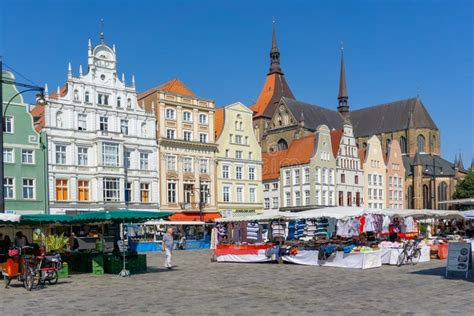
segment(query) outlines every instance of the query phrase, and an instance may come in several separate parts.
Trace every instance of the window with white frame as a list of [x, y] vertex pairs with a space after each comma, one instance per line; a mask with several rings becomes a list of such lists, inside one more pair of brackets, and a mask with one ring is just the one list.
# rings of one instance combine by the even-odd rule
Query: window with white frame
[[249, 167], [249, 180], [255, 180], [255, 167]]
[[87, 114], [78, 114], [78, 130], [82, 131], [86, 131], [87, 129]]
[[264, 208], [266, 209], [270, 209], [270, 198], [264, 198]]
[[207, 143], [208, 141], [208, 134], [206, 133], [200, 133], [199, 136], [200, 142], [203, 143]]
[[34, 194], [35, 190], [35, 180], [33, 179], [23, 179], [23, 185], [22, 189], [23, 195], [23, 199], [33, 199], [35, 198]]
[[5, 163], [14, 163], [14, 149], [12, 148], [4, 148], [3, 152], [4, 158], [3, 158]]
[[294, 185], [299, 185], [300, 183], [300, 171], [299, 169], [295, 169], [294, 172]]
[[99, 93], [98, 94], [98, 102], [96, 102], [100, 105], [107, 105], [109, 104], [108, 99], [109, 101], [109, 96], [107, 94]]
[[306, 206], [310, 205], [310, 192], [309, 190], [305, 190], [304, 193], [305, 204]]
[[290, 170], [286, 170], [285, 173], [285, 185], [287, 186], [291, 184], [291, 174]]
[[242, 180], [242, 171], [243, 167], [241, 166], [236, 166], [236, 179], [240, 180], [241, 178]]
[[149, 168], [149, 161], [148, 157], [149, 155], [150, 154], [141, 152], [140, 155], [140, 169], [143, 170], [148, 170]]
[[4, 124], [3, 129], [5, 133], [13, 133], [14, 131], [14, 118], [11, 116], [5, 116], [4, 120]]
[[199, 114], [199, 123], [202, 124], [207, 124], [208, 121], [207, 116], [208, 115], [203, 114]]
[[120, 182], [119, 178], [108, 178], [108, 177], [103, 179], [103, 195], [104, 201], [109, 202], [118, 202], [120, 199]]
[[78, 147], [78, 165], [81, 166], [87, 166], [88, 164], [88, 148], [86, 147]]
[[290, 205], [291, 207], [291, 196], [290, 192], [286, 192], [285, 195], [285, 206], [289, 207]]
[[235, 138], [235, 143], [238, 144], [242, 144], [242, 136], [240, 135], [236, 135]]
[[372, 185], [372, 175], [370, 174], [368, 174], [368, 185]]
[[368, 188], [368, 198], [371, 199], [372, 199], [372, 188]]
[[316, 194], [315, 199], [316, 197], [316, 203], [317, 205], [321, 205], [321, 192], [320, 190], [316, 190]]
[[166, 137], [169, 139], [175, 139], [175, 130], [173, 129], [168, 129], [170, 128], [166, 129]]
[[229, 177], [229, 165], [223, 165], [222, 168], [222, 176], [224, 179], [228, 179]]
[[249, 158], [247, 159], [252, 160], [253, 158], [253, 153], [251, 152], [250, 151], [248, 156]]
[[307, 184], [311, 181], [310, 180], [309, 168], [304, 168], [304, 183]]
[[184, 131], [183, 134], [183, 139], [186, 141], [192, 141], [192, 132], [188, 131]]
[[165, 111], [165, 118], [170, 120], [174, 120], [175, 118], [175, 113], [176, 113], [174, 109], [168, 108]]
[[14, 187], [14, 178], [10, 177], [5, 177], [4, 180], [4, 198], [7, 199], [14, 199], [15, 188]]
[[184, 157], [183, 160], [183, 171], [186, 172], [192, 172], [193, 170], [193, 158], [189, 157]]
[[329, 184], [330, 184], [334, 185], [335, 175], [334, 176], [335, 172], [334, 169], [330, 169], [329, 172]]
[[66, 145], [57, 145], [55, 146], [56, 156], [56, 164], [66, 164]]
[[242, 155], [243, 157], [242, 152], [242, 151], [237, 150], [236, 153], [236, 159], [242, 159]]
[[249, 202], [251, 203], [255, 203], [256, 201], [256, 188], [252, 187], [250, 187], [249, 190]]
[[279, 205], [278, 201], [278, 197], [273, 197], [272, 200], [272, 208], [274, 209], [278, 209]]
[[326, 200], [327, 202], [327, 192], [328, 191], [324, 190], [322, 192], [322, 205], [327, 205], [326, 202], [327, 204]]
[[176, 171], [176, 164], [177, 158], [178, 157], [169, 155], [167, 156], [166, 157], [167, 171]]
[[186, 122], [192, 122], [192, 113], [188, 111], [184, 111], [183, 114], [183, 121]]
[[110, 143], [103, 143], [102, 146], [102, 162], [104, 166], [114, 166], [114, 167], [119, 165], [119, 146], [118, 144]]
[[379, 193], [378, 198], [381, 200], [383, 197], [383, 190], [381, 189], [378, 190]]
[[34, 151], [29, 149], [22, 149], [22, 163], [25, 164], [34, 164]]
[[295, 206], [301, 206], [301, 193], [300, 191], [296, 191], [294, 192], [295, 196]]
[[85, 93], [85, 99], [84, 97], [85, 103], [90, 103], [90, 94], [87, 90]]
[[128, 135], [128, 120], [126, 119], [121, 119], [120, 122], [120, 130], [122, 134], [127, 135]]
[[174, 182], [168, 182], [167, 195], [168, 204], [169, 203], [176, 203], [176, 183]]
[[121, 106], [121, 98], [119, 95], [116, 100], [116, 104], [119, 109]]
[[108, 117], [106, 117], [102, 116], [101, 118], [100, 116], [100, 123], [99, 125], [100, 131], [107, 132], [108, 130]]
[[270, 184], [264, 184], [264, 191], [269, 191], [270, 187]]
[[276, 182], [272, 184], [272, 190], [275, 190], [273, 191], [278, 190], [278, 185], [279, 187], [278, 182]]
[[379, 185], [382, 186], [383, 186], [383, 179], [382, 175], [379, 175], [378, 177], [379, 181]]
[[230, 200], [230, 187], [226, 186], [224, 186], [223, 189], [223, 201], [225, 202], [229, 202]]
[[127, 150], [124, 150], [124, 168], [129, 169], [131, 166], [131, 152]]
[[334, 195], [334, 191], [330, 190], [332, 191], [329, 191], [328, 195], [329, 205], [333, 205]]
[[205, 159], [201, 158], [200, 161], [200, 173], [208, 173], [208, 159]]
[[316, 170], [316, 181], [317, 183], [321, 183], [321, 168], [317, 167]]
[[236, 189], [237, 197], [236, 195], [237, 201], [238, 203], [242, 203], [243, 201], [243, 187], [237, 187]]
[[146, 203], [148, 203], [150, 200], [150, 184], [148, 183], [141, 183], [140, 186], [140, 194], [141, 202]]
[[322, 173], [322, 183], [324, 184], [328, 183], [326, 182], [327, 180], [327, 176], [328, 170], [325, 168], [323, 168]]

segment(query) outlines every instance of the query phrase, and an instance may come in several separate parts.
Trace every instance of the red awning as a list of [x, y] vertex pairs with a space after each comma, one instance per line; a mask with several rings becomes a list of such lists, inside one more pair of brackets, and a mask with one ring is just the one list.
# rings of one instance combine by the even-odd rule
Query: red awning
[[[181, 212], [183, 213], [176, 213], [172, 215], [167, 219], [170, 221], [200, 221], [200, 214], [195, 212], [191, 213], [187, 213]], [[203, 213], [202, 220], [206, 222], [211, 222], [218, 218], [221, 218], [221, 215], [219, 213], [215, 212], [216, 213]]]

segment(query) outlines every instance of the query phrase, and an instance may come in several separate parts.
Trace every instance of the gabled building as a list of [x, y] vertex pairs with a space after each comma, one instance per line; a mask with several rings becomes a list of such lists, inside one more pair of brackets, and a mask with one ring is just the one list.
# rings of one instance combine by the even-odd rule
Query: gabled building
[[386, 178], [386, 192], [387, 196], [386, 201], [386, 207], [388, 208], [399, 209], [404, 208], [405, 194], [405, 169], [400, 148], [398, 142], [394, 142], [389, 145], [386, 155], [386, 165], [387, 169]]
[[364, 172], [365, 181], [364, 190], [364, 199], [362, 206], [370, 208], [376, 208], [380, 209], [385, 208], [386, 202], [386, 167], [381, 144], [379, 140], [376, 136], [372, 136], [368, 141], [365, 149], [360, 149], [359, 152], [360, 158]]
[[103, 32], [100, 43], [93, 48], [90, 39], [88, 46], [88, 66], [85, 73], [80, 65], [78, 75], [73, 75], [70, 63], [65, 85], [47, 96], [47, 107], [37, 106], [32, 110], [37, 129], [47, 134], [48, 150], [49, 187], [50, 209], [51, 213], [68, 213], [112, 209], [157, 210], [159, 206], [158, 155], [158, 149], [154, 132], [156, 128], [155, 117], [153, 111], [145, 111], [137, 102], [134, 77], [131, 84], [126, 84], [124, 75], [119, 79], [115, 46], [111, 47], [105, 44]]
[[16, 86], [7, 82], [15, 82], [15, 77], [11, 72], [3, 71], [2, 76], [4, 123], [3, 139], [4, 143], [3, 155], [4, 159], [4, 186], [5, 212], [12, 214], [31, 214], [48, 212], [47, 183], [47, 146], [45, 134], [34, 130], [33, 119], [28, 110], [29, 106], [24, 101], [22, 95], [18, 93]]
[[219, 210], [225, 217], [232, 217], [244, 215], [251, 213], [261, 213], [263, 208], [262, 183], [262, 162], [261, 150], [252, 127], [252, 116], [253, 112], [240, 102], [237, 102], [222, 108], [217, 109], [214, 114], [214, 124], [216, 141], [218, 148], [216, 155], [217, 201]]
[[274, 212], [278, 210], [282, 205], [280, 198], [281, 193], [280, 190], [281, 186], [280, 181], [280, 168], [283, 161], [287, 155], [287, 150], [282, 150], [282, 151], [262, 153], [262, 164], [263, 162], [262, 171], [263, 197], [263, 205], [264, 211], [269, 211]]
[[138, 97], [139, 102], [148, 111], [154, 111], [157, 122], [157, 127], [155, 136], [160, 150], [160, 157], [156, 160], [159, 165], [161, 186], [160, 202], [161, 210], [180, 213], [179, 220], [191, 220], [200, 219], [201, 208], [204, 213], [203, 220], [209, 220], [217, 216], [217, 207], [215, 165], [215, 156], [217, 149], [214, 130], [214, 117], [215, 105], [214, 101], [198, 97], [181, 81], [174, 79], [140, 93]]

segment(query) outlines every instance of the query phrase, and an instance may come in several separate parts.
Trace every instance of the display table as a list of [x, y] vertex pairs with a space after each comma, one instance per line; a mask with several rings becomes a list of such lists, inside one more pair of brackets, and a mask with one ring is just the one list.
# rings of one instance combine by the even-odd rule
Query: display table
[[[404, 250], [401, 248], [382, 248], [380, 249], [382, 264], [395, 265], [397, 264], [400, 253]], [[429, 262], [430, 260], [430, 252], [431, 248], [428, 246], [422, 246], [421, 249], [421, 256], [419, 262]]]
[[317, 265], [325, 267], [338, 267], [347, 268], [366, 269], [379, 267], [382, 265], [381, 260], [381, 251], [345, 253], [341, 251], [336, 252], [336, 254], [328, 258], [325, 262], [320, 264], [318, 260], [318, 250], [302, 250], [293, 256], [283, 256], [282, 259], [287, 262], [305, 265]]
[[272, 245], [268, 245], [217, 245], [214, 251], [214, 257], [217, 262], [234, 262], [247, 263], [270, 262], [272, 259], [266, 256], [266, 250], [272, 247]]
[[150, 252], [161, 251], [161, 242], [149, 241], [141, 241], [137, 242], [133, 241], [129, 241], [129, 246], [131, 251], [142, 252]]

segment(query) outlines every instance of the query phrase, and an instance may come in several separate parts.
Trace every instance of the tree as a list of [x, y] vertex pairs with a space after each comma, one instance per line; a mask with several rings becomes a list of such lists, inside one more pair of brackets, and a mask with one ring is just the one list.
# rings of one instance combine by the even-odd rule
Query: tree
[[474, 198], [474, 171], [470, 170], [464, 179], [462, 180], [457, 184], [456, 189], [453, 195], [453, 199], [457, 199]]

